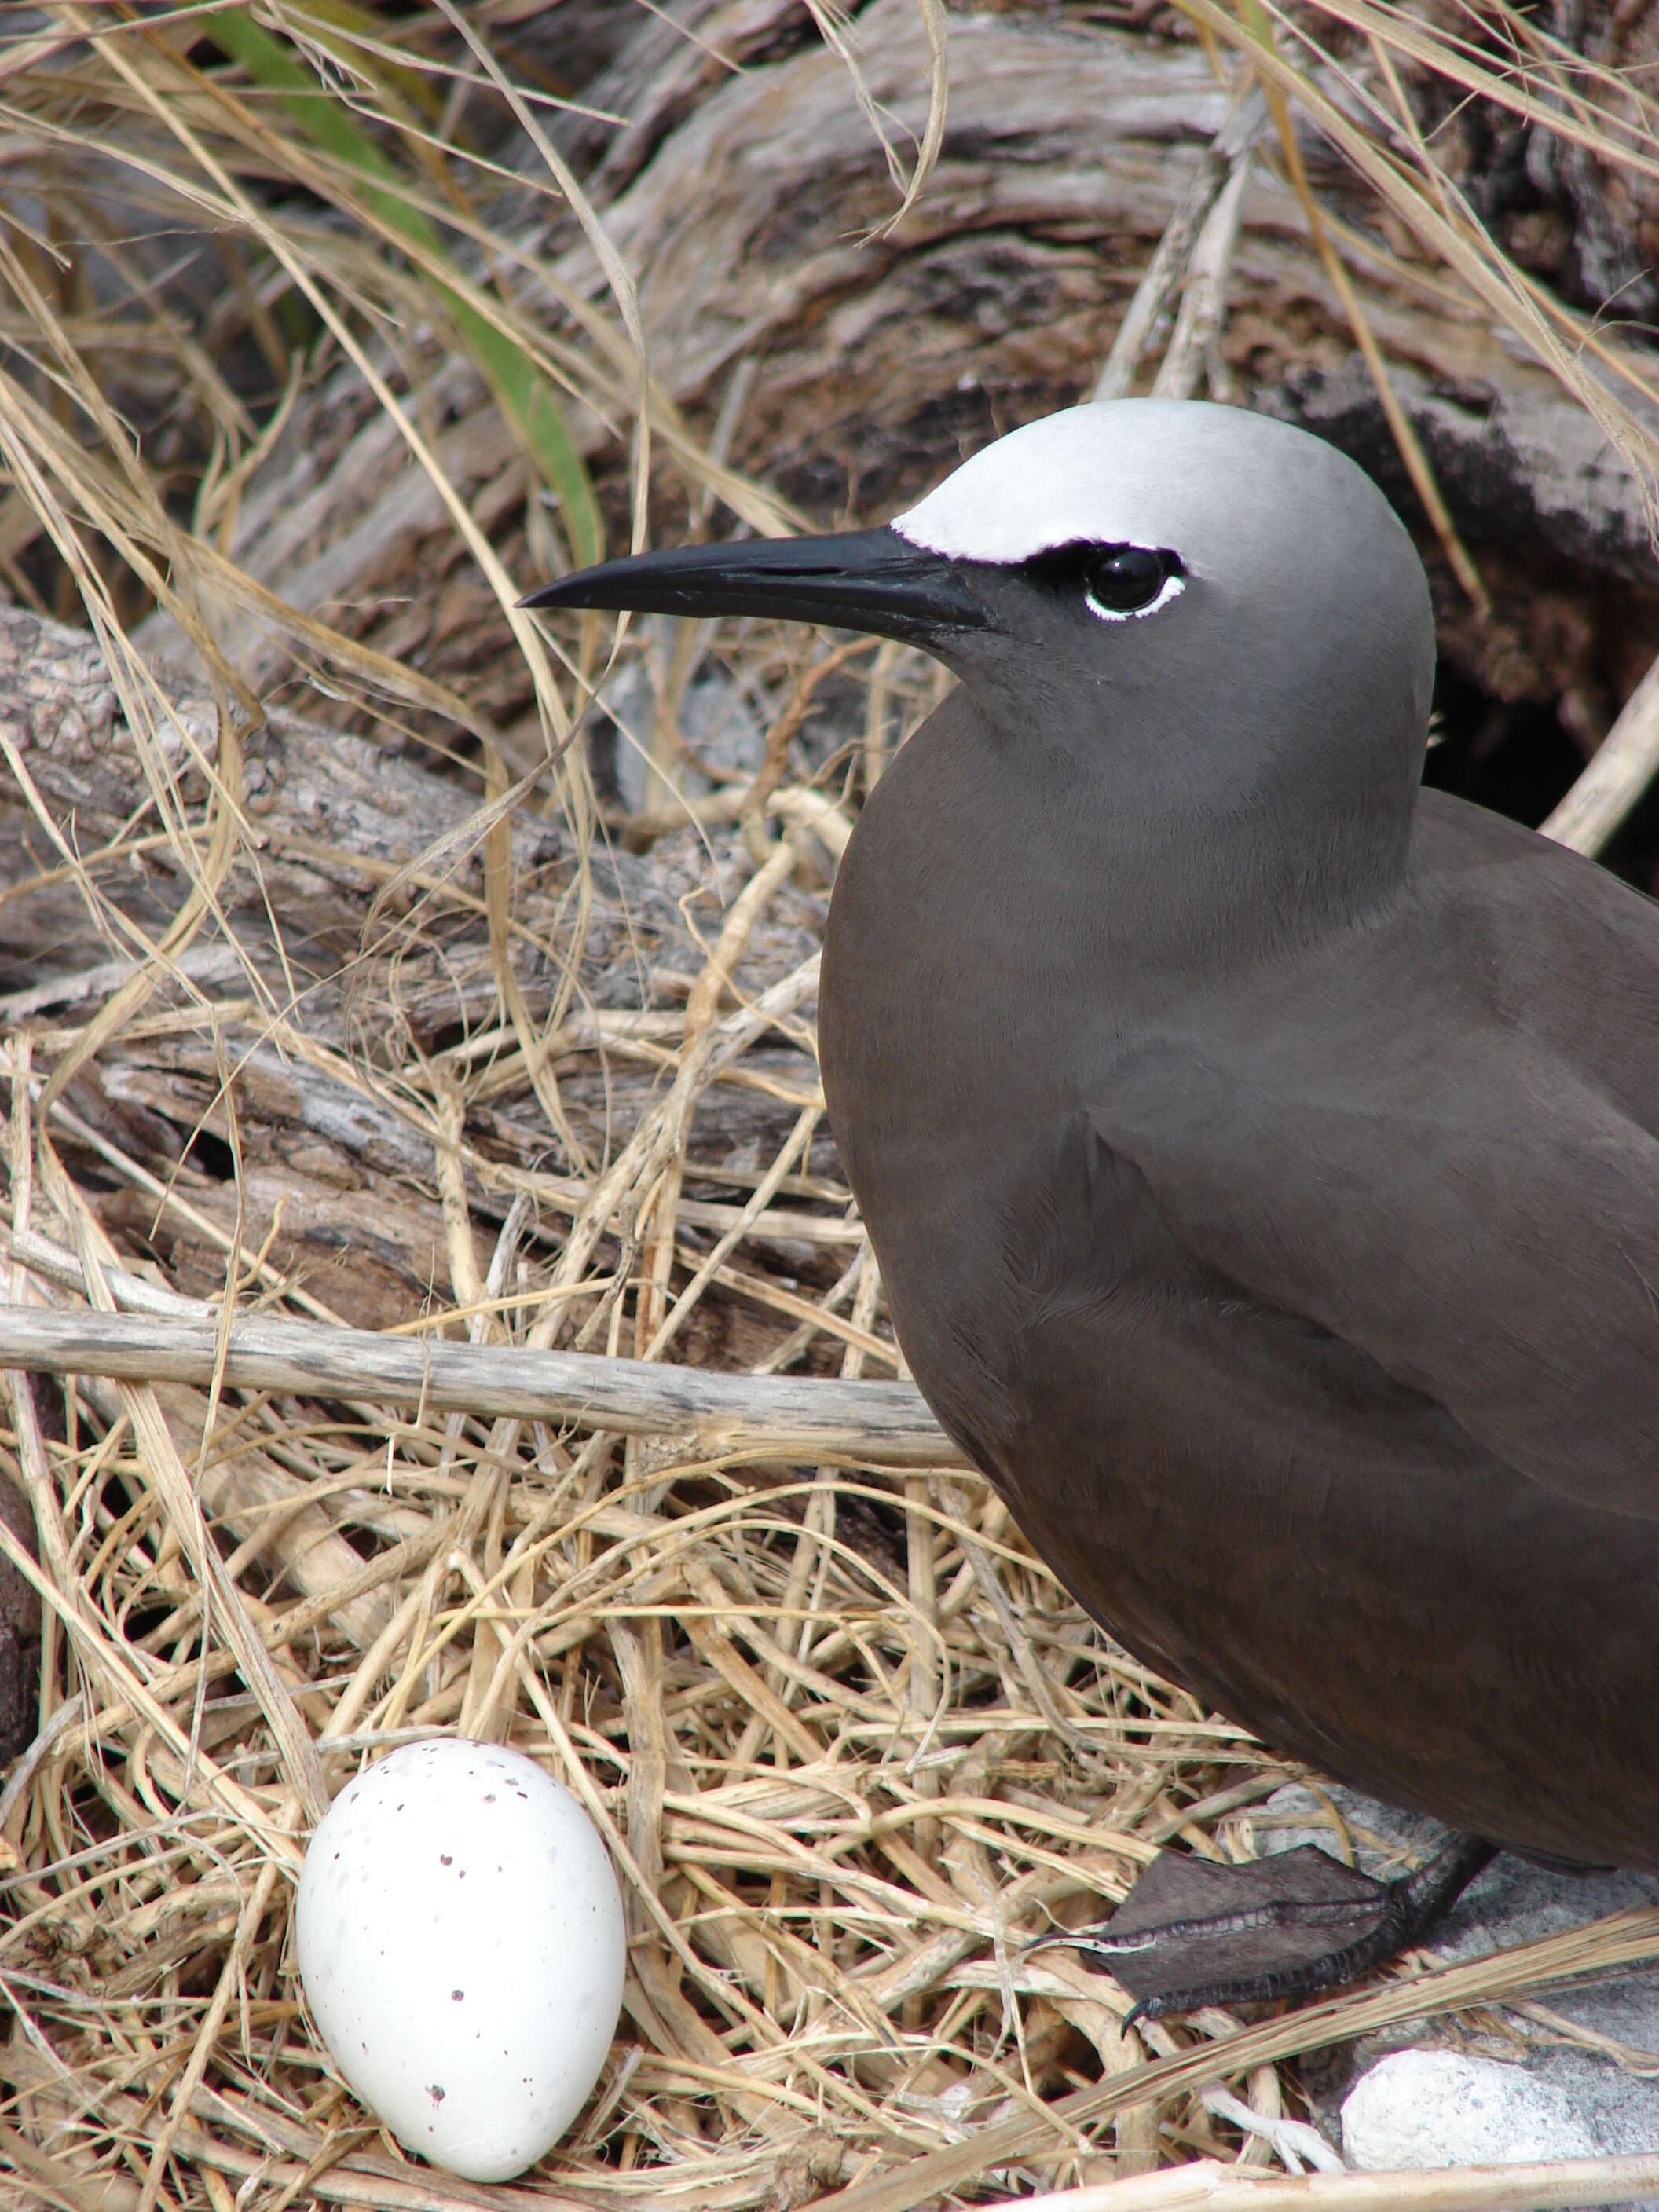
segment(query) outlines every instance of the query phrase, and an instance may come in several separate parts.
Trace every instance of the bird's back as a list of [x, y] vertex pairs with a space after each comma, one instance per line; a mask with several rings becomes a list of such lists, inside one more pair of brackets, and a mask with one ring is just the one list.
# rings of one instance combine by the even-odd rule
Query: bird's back
[[1432, 790], [1419, 794], [1407, 889], [1422, 926], [1455, 949], [1457, 987], [1500, 1023], [1534, 1040], [1580, 1077], [1593, 1082], [1650, 1134], [1659, 1136], [1659, 907], [1594, 862], [1495, 813]]

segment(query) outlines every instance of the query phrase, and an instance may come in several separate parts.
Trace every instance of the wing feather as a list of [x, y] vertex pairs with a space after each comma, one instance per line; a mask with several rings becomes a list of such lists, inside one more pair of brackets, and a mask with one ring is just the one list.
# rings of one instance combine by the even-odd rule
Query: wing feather
[[1139, 1170], [1167, 1227], [1186, 1249], [1250, 1296], [1308, 1320], [1366, 1354], [1398, 1382], [1433, 1399], [1480, 1445], [1543, 1487], [1580, 1502], [1646, 1518], [1659, 1517], [1659, 1142], [1559, 1061], [1491, 1033], [1460, 1042], [1454, 1060], [1343, 1071], [1291, 1066], [1261, 1042], [1231, 1055], [1167, 1042], [1139, 1051], [1091, 1098], [1086, 1115], [1098, 1140]]

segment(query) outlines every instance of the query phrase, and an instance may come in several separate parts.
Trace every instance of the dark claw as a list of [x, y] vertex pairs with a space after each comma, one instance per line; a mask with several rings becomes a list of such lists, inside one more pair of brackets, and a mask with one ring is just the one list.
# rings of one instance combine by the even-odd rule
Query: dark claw
[[1165, 1851], [1150, 1866], [1109, 1923], [1042, 1939], [1044, 1945], [1066, 1945], [1101, 1963], [1136, 2001], [1124, 2025], [1198, 2008], [1312, 1995], [1340, 1987], [1413, 1943], [1494, 1856], [1493, 1847], [1477, 1838], [1454, 1834], [1419, 1872], [1389, 1882], [1376, 1881], [1311, 1845], [1237, 1866]]

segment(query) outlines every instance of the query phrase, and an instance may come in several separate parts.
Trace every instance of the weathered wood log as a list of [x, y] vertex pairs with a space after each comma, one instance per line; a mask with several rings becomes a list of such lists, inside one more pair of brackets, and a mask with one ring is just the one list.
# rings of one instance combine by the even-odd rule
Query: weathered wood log
[[[302, 976], [328, 978], [333, 1010], [332, 971], [358, 954], [368, 900], [381, 885], [440, 837], [460, 830], [481, 802], [454, 778], [369, 742], [277, 712], [244, 735], [240, 802], [257, 835], [262, 884], [243, 869], [226, 888], [226, 902], [255, 964], [281, 975], [270, 928], [272, 911], [293, 931]], [[95, 639], [18, 609], [0, 607], [0, 725], [62, 837], [88, 856], [148, 806], [151, 792]], [[8, 994], [0, 1018], [18, 1020], [49, 1006], [94, 1000], [115, 984], [96, 971], [84, 988], [77, 979], [108, 966], [112, 948], [73, 882], [61, 879], [61, 854], [9, 777], [0, 836], [0, 994]], [[131, 842], [119, 866], [94, 870], [96, 887], [118, 909], [152, 933], [165, 927], [183, 899], [177, 860], [164, 836]], [[184, 805], [199, 805], [206, 791], [185, 738], [211, 761], [218, 751], [213, 703], [181, 684], [173, 693], [179, 728], [162, 721], [155, 734]], [[514, 866], [532, 882], [568, 857], [558, 825], [524, 809], [513, 823]], [[474, 850], [454, 869], [454, 884], [476, 904], [483, 894], [481, 855]], [[234, 971], [228, 948], [220, 947], [214, 979]], [[30, 878], [56, 863], [60, 880], [36, 887]]]
[[[373, 1013], [385, 998], [384, 969], [398, 966], [397, 1015], [420, 1038], [486, 1024], [497, 1007], [483, 910], [482, 842], [409, 878], [397, 911], [381, 914], [365, 944], [370, 902], [434, 844], [464, 830], [483, 805], [483, 794], [439, 764], [278, 710], [242, 736], [241, 806], [252, 828], [259, 872], [237, 868], [221, 896], [239, 945], [281, 998], [289, 995], [290, 973], [305, 987], [304, 1027], [321, 1042], [374, 1047]], [[702, 957], [679, 902], [710, 879], [696, 837], [688, 832], [651, 859], [599, 847], [589, 858], [592, 908], [583, 945], [570, 946], [575, 859], [562, 825], [528, 802], [513, 817], [514, 909], [521, 927], [509, 948], [526, 1005], [538, 1014], [550, 1004], [562, 963], [574, 950], [589, 1005], [635, 1007], [654, 967], [694, 975]], [[148, 805], [149, 786], [95, 641], [86, 633], [0, 605], [0, 723], [64, 842], [88, 856]], [[128, 974], [65, 870], [51, 836], [9, 777], [0, 797], [0, 1024], [65, 1006], [80, 1017]], [[171, 921], [183, 897], [181, 871], [165, 836], [125, 842], [118, 866], [93, 866], [100, 894], [154, 936]], [[783, 901], [783, 919], [766, 919], [755, 942], [749, 976], [770, 978], [809, 952], [819, 914], [811, 902]], [[173, 708], [183, 729], [210, 761], [217, 752], [213, 704], [175, 678]], [[179, 732], [163, 726], [158, 734], [184, 804], [198, 805], [206, 791]], [[207, 941], [191, 954], [203, 981], [232, 981], [238, 963], [230, 946]], [[717, 860], [729, 872], [740, 848], [729, 824], [711, 836]], [[399, 927], [413, 903], [434, 944], [423, 948]], [[272, 937], [272, 915], [289, 942], [286, 969]]]

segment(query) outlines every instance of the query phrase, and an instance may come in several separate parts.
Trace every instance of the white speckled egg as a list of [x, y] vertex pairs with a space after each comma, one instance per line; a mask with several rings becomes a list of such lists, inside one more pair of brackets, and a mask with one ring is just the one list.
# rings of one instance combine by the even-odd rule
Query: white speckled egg
[[535, 2163], [566, 2131], [597, 2081], [619, 2018], [626, 1938], [617, 1881], [605, 1843], [576, 1800], [527, 1758], [492, 1744], [446, 1739], [398, 1748], [347, 1786], [315, 1830], [305, 1857], [296, 1905], [297, 1961], [312, 2014], [331, 2056], [354, 2092], [409, 2148], [460, 2176], [485, 2182], [510, 2179]]

